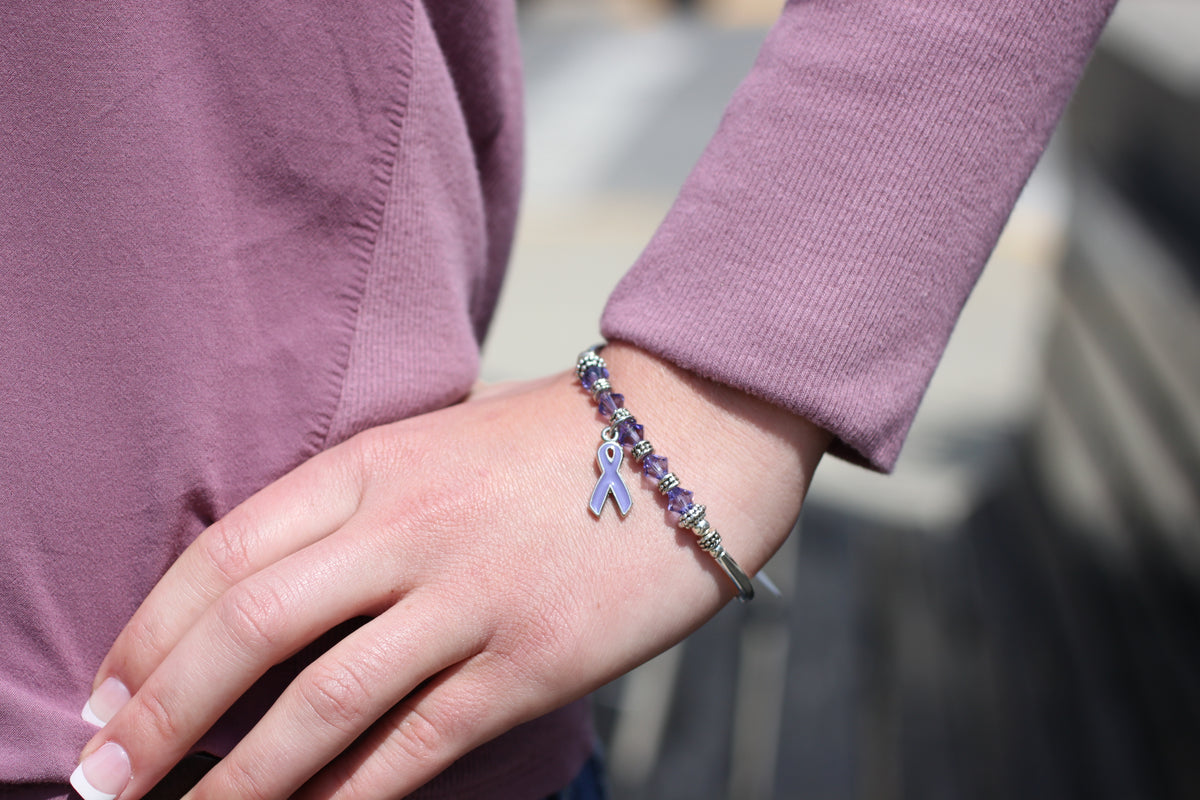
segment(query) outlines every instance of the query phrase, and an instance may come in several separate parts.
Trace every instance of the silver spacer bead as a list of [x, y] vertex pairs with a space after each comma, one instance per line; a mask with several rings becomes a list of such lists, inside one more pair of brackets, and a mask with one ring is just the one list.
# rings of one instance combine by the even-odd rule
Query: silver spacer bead
[[711, 524], [705, 519], [700, 519], [692, 528], [693, 533], [698, 537], [702, 536], [711, 528]]
[[591, 391], [593, 398], [597, 398], [601, 392], [607, 391], [611, 391], [611, 384], [609, 380], [605, 378], [599, 378], [592, 384]]
[[618, 424], [633, 417], [632, 413], [627, 408], [617, 408], [610, 419], [610, 425], [615, 429]]
[[706, 507], [701, 504], [695, 504], [686, 512], [679, 517], [678, 524], [683, 527], [694, 531], [697, 524], [705, 518]]
[[665, 495], [671, 490], [679, 486], [679, 482], [676, 476], [672, 472], [668, 472], [658, 483], [658, 490]]
[[700, 548], [713, 555], [721, 546], [721, 536], [715, 529], [711, 529], [706, 535], [699, 539], [698, 544]]
[[652, 453], [654, 449], [649, 440], [644, 439], [632, 448], [631, 455], [639, 462], [648, 455]]
[[602, 368], [606, 367], [605, 361], [592, 350], [587, 350], [580, 354], [577, 363], [577, 377], [582, 380], [585, 371], [590, 367], [594, 366]]

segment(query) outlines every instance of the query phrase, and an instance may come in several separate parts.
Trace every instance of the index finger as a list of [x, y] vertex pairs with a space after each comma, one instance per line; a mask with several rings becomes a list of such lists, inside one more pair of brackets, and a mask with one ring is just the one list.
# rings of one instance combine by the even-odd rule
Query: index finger
[[[201, 533], [165, 574], [129, 620], [103, 661], [93, 682], [93, 694], [107, 678], [116, 678], [129, 692], [134, 693], [214, 601], [236, 583], [339, 529], [353, 514], [361, 501], [361, 471], [348, 443], [319, 454], [260, 491]], [[90, 699], [85, 711], [104, 724], [116, 709], [94, 708]]]

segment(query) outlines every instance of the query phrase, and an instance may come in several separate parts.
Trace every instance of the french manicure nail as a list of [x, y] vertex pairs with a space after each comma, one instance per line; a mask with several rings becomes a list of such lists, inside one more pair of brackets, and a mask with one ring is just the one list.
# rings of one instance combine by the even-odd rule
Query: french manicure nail
[[108, 742], [85, 759], [75, 770], [71, 776], [70, 783], [77, 793], [85, 800], [114, 800], [125, 787], [131, 776], [131, 767], [129, 757], [123, 748], [115, 742]]
[[124, 704], [129, 701], [131, 696], [129, 691], [121, 681], [113, 677], [109, 677], [94, 691], [82, 710], [81, 715], [84, 720], [97, 727], [104, 727]]

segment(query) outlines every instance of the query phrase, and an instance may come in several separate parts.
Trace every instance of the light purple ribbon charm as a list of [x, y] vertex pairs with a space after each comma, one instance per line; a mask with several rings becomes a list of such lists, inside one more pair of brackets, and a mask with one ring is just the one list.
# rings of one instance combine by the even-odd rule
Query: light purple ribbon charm
[[623, 459], [623, 451], [621, 445], [614, 441], [605, 441], [600, 447], [597, 453], [597, 459], [602, 472], [590, 499], [589, 508], [594, 515], [600, 516], [607, 498], [610, 493], [616, 502], [621, 516], [627, 515], [631, 507], [632, 500], [627, 487], [619, 473], [619, 467]]

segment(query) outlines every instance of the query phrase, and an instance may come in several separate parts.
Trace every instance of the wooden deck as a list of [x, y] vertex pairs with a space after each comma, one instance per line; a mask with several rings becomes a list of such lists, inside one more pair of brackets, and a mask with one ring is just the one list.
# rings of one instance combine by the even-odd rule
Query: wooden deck
[[1014, 464], [1012, 477], [952, 536], [885, 528], [817, 507], [807, 509], [798, 538], [775, 569], [789, 563], [791, 575], [777, 574], [789, 597], [730, 607], [683, 645], [597, 695], [598, 717], [610, 754], [614, 797], [624, 799], [887, 798], [1200, 798], [1200, 586], [1168, 560], [1145, 557], [1120, 561], [1098, 554], [1090, 542], [1062, 528]]

